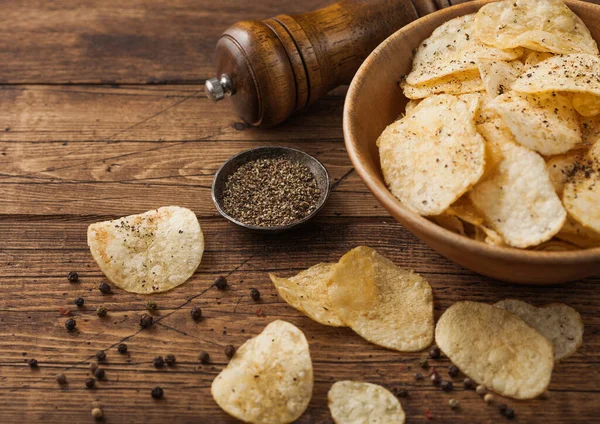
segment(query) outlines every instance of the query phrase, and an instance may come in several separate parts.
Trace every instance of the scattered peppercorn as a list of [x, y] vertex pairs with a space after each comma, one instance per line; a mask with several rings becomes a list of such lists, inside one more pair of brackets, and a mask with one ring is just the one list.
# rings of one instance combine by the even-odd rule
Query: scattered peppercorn
[[228, 358], [232, 358], [234, 355], [236, 351], [235, 347], [231, 345], [227, 345], [224, 350], [226, 355]]
[[164, 359], [165, 363], [169, 366], [172, 366], [176, 363], [176, 359], [174, 355], [172, 354], [167, 354]]
[[146, 302], [146, 309], [150, 310], [151, 311], [157, 310], [158, 306], [155, 301], [150, 300]]
[[440, 388], [444, 391], [452, 391], [453, 389], [453, 382], [451, 381], [442, 381], [440, 384]]
[[65, 328], [69, 331], [74, 331], [76, 327], [76, 320], [72, 318], [70, 318], [65, 321]]
[[193, 307], [190, 313], [193, 320], [198, 321], [202, 318], [202, 312], [201, 308], [197, 307]]
[[100, 305], [96, 310], [96, 312], [99, 317], [103, 317], [107, 315], [107, 310], [104, 306]]
[[62, 385], [66, 384], [67, 380], [65, 375], [62, 373], [60, 373], [56, 375], [56, 380], [58, 384]]
[[441, 378], [439, 374], [437, 373], [432, 373], [430, 377], [431, 380], [434, 385], [439, 385], [441, 381]]
[[99, 379], [100, 380], [104, 378], [105, 376], [105, 370], [102, 368], [97, 368], [94, 373], [95, 377]]
[[164, 393], [163, 389], [162, 388], [157, 386], [158, 387], [153, 388], [151, 394], [151, 396], [155, 399], [160, 399], [163, 397]]
[[215, 280], [214, 285], [220, 290], [225, 290], [227, 287], [227, 279], [225, 276], [221, 275]]
[[98, 364], [96, 362], [92, 361], [92, 363], [91, 361], [89, 367], [91, 371], [92, 372], [93, 372], [98, 368]]
[[112, 290], [110, 285], [108, 283], [104, 282], [102, 282], [98, 287], [99, 291], [103, 294], [110, 294]]
[[433, 359], [439, 359], [441, 355], [441, 352], [439, 348], [440, 347], [434, 346], [430, 348], [429, 353], [429, 357]]
[[153, 365], [157, 368], [161, 368], [163, 367], [165, 362], [162, 356], [158, 356], [153, 359]]
[[84, 304], [84, 299], [81, 297], [79, 297], [75, 299], [75, 305], [78, 307], [82, 307]]
[[251, 298], [255, 301], [261, 300], [260, 299], [261, 295], [258, 289], [255, 288], [251, 288], [250, 291]]
[[90, 389], [94, 388], [95, 386], [96, 381], [95, 379], [90, 377], [91, 378], [86, 379], [85, 382], [85, 386]]
[[480, 385], [476, 387], [476, 392], [477, 394], [482, 396], [486, 394], [487, 393], [487, 389], [482, 385]]
[[95, 356], [98, 361], [102, 361], [106, 359], [106, 352], [104, 351], [98, 351]]
[[451, 365], [448, 370], [448, 374], [452, 377], [454, 377], [458, 376], [459, 372], [459, 370], [456, 366], [452, 365]]
[[69, 282], [77, 282], [79, 278], [78, 273], [74, 271], [72, 271], [68, 273], [67, 278]]
[[140, 326], [143, 328], [148, 328], [152, 326], [154, 322], [153, 317], [146, 314], [143, 314], [140, 318]]
[[208, 352], [204, 351], [201, 351], [199, 355], [199, 359], [200, 363], [204, 364], [208, 364], [210, 360], [210, 356]]
[[37, 368], [38, 366], [38, 361], [36, 359], [32, 358], [28, 360], [28, 365], [32, 368]]
[[128, 348], [126, 344], [124, 343], [120, 343], [117, 347], [117, 349], [120, 354], [124, 354], [127, 353]]
[[420, 381], [424, 379], [424, 378], [423, 374], [419, 373], [417, 373], [414, 375], [414, 379], [418, 381]]
[[102, 409], [98, 408], [93, 408], [91, 412], [92, 416], [95, 420], [99, 420], [103, 417], [103, 413]]
[[508, 408], [506, 404], [499, 404], [498, 406], [499, 412], [503, 415], [504, 415], [507, 409]]
[[459, 401], [455, 399], [450, 399], [449, 401], [449, 405], [451, 409], [457, 409], [460, 405]]
[[419, 361], [420, 366], [423, 368], [428, 368], [428, 362], [427, 358], [420, 358]]
[[463, 384], [465, 390], [472, 390], [475, 388], [474, 383], [470, 378], [465, 378]]
[[484, 396], [484, 400], [486, 404], [490, 404], [494, 399], [494, 396], [490, 393], [489, 393]]
[[405, 389], [400, 389], [396, 391], [396, 395], [399, 397], [407, 397], [409, 396], [409, 392]]
[[504, 411], [504, 415], [507, 419], [511, 420], [514, 419], [516, 414], [515, 413], [514, 409], [510, 408], [507, 408], [505, 412]]

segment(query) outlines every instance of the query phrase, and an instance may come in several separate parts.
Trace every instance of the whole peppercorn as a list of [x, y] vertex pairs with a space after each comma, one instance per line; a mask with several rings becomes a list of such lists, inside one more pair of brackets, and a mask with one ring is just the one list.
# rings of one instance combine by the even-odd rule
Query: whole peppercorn
[[475, 387], [474, 382], [469, 378], [465, 378], [463, 382], [464, 389], [467, 390], [473, 390]]
[[75, 302], [74, 302], [77, 307], [82, 307], [84, 304], [84, 299], [81, 297], [79, 297], [75, 299]]
[[106, 355], [105, 351], [98, 351], [95, 356], [98, 361], [102, 361], [106, 359]]
[[127, 353], [128, 348], [126, 344], [124, 343], [120, 343], [117, 347], [117, 349], [120, 354], [124, 354]]
[[198, 358], [199, 358], [200, 363], [204, 364], [208, 364], [210, 360], [210, 356], [208, 352], [204, 351], [201, 351]]
[[476, 387], [476, 392], [477, 394], [482, 396], [486, 394], [487, 393], [487, 389], [482, 385], [480, 385]]
[[89, 367], [91, 371], [92, 372], [93, 372], [98, 368], [98, 364], [96, 362], [92, 361], [92, 363], [91, 361]]
[[191, 316], [194, 321], [199, 321], [202, 317], [202, 312], [201, 308], [197, 307], [193, 307], [190, 312]]
[[99, 379], [100, 380], [104, 378], [105, 376], [105, 370], [102, 368], [97, 368], [94, 372], [95, 377]]
[[503, 415], [504, 415], [507, 409], [508, 408], [506, 404], [499, 404], [498, 406], [499, 412]]
[[260, 300], [261, 295], [259, 291], [255, 288], [251, 288], [250, 290], [250, 294], [253, 300], [256, 301]]
[[236, 351], [235, 347], [231, 345], [227, 345], [224, 350], [226, 355], [228, 358], [232, 358], [234, 355]]
[[76, 320], [72, 318], [70, 318], [65, 321], [65, 328], [69, 331], [74, 331], [76, 327]]
[[150, 300], [146, 302], [146, 309], [153, 311], [158, 309], [158, 305], [154, 301]]
[[36, 359], [32, 358], [28, 360], [28, 365], [32, 368], [37, 368], [38, 366], [38, 361]]
[[448, 374], [452, 377], [454, 377], [458, 376], [459, 372], [459, 370], [456, 366], [452, 365], [451, 365], [448, 370]]
[[227, 279], [225, 276], [221, 275], [215, 280], [214, 285], [220, 290], [225, 290], [227, 287], [228, 286]]
[[93, 408], [91, 412], [92, 416], [95, 420], [99, 420], [103, 417], [103, 413], [102, 409], [98, 408]]
[[108, 283], [104, 282], [102, 282], [98, 287], [99, 291], [103, 294], [110, 294], [112, 290], [110, 285]]
[[440, 384], [440, 388], [444, 391], [452, 391], [453, 389], [453, 385], [452, 381], [442, 381]]
[[157, 368], [161, 368], [164, 366], [165, 362], [162, 356], [158, 356], [153, 359], [153, 365]]
[[511, 420], [515, 418], [516, 415], [514, 409], [510, 408], [507, 408], [504, 413], [504, 415], [507, 419]]
[[460, 405], [459, 401], [455, 399], [450, 399], [449, 401], [449, 405], [451, 409], [457, 409]]
[[56, 380], [58, 384], [62, 385], [66, 384], [67, 380], [65, 375], [62, 373], [60, 373], [56, 375]]
[[155, 399], [160, 399], [163, 397], [164, 393], [163, 389], [162, 388], [157, 386], [158, 387], [154, 387], [151, 392], [151, 396]]
[[91, 378], [86, 379], [85, 382], [85, 386], [90, 389], [94, 388], [95, 386], [96, 381], [95, 379], [90, 377]]
[[414, 379], [418, 381], [420, 381], [424, 379], [424, 378], [423, 374], [419, 373], [417, 373], [414, 375]]
[[148, 328], [152, 326], [154, 321], [152, 316], [146, 315], [148, 314], [143, 314], [140, 318], [140, 326], [143, 328]]
[[104, 306], [100, 305], [102, 306], [98, 306], [98, 309], [97, 307], [96, 312], [99, 317], [103, 317], [107, 315], [107, 310]]
[[490, 404], [494, 399], [494, 396], [490, 393], [489, 393], [484, 396], [484, 400], [486, 404]]
[[440, 350], [437, 346], [434, 346], [430, 348], [429, 353], [429, 357], [433, 359], [439, 359], [441, 355], [441, 351]]
[[407, 397], [409, 396], [409, 392], [405, 389], [399, 389], [394, 393], [399, 397]]
[[77, 282], [79, 278], [78, 273], [74, 271], [72, 271], [68, 273], [67, 278], [69, 282]]
[[439, 385], [441, 381], [441, 378], [439, 374], [437, 373], [433, 373], [432, 375], [431, 373], [430, 379], [434, 385]]
[[176, 359], [174, 355], [172, 354], [167, 354], [164, 359], [165, 363], [169, 366], [172, 366], [176, 363]]
[[423, 368], [428, 368], [428, 362], [427, 358], [420, 358], [419, 361], [419, 365]]

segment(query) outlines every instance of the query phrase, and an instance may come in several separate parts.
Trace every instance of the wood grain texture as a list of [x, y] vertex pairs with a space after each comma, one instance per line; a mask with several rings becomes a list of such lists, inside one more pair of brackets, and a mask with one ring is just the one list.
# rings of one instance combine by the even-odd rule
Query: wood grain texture
[[[241, 18], [263, 19], [278, 13], [297, 13], [326, 5], [326, 1], [299, 2], [262, 0], [254, 2], [251, 9], [233, 1], [210, 2], [35, 2], [3, 4], [0, 44], [0, 79], [11, 84], [0, 86], [0, 423], [92, 423], [92, 401], [102, 402], [106, 423], [234, 423], [210, 398], [210, 383], [226, 363], [223, 345], [240, 345], [274, 319], [286, 319], [303, 329], [309, 341], [315, 369], [314, 397], [299, 423], [331, 423], [325, 396], [332, 383], [342, 379], [360, 379], [410, 391], [401, 401], [410, 423], [427, 423], [426, 410], [440, 423], [503, 423], [495, 406], [486, 406], [476, 393], [460, 389], [461, 376], [454, 381], [459, 388], [449, 395], [413, 378], [423, 353], [400, 354], [371, 345], [349, 330], [326, 327], [314, 323], [281, 301], [268, 278], [269, 271], [285, 276], [321, 261], [333, 261], [355, 245], [369, 244], [397, 264], [415, 269], [428, 280], [434, 289], [436, 318], [456, 300], [496, 301], [510, 296], [538, 304], [563, 301], [580, 311], [585, 325], [584, 344], [576, 354], [555, 367], [549, 399], [507, 403], [517, 410], [517, 422], [586, 423], [598, 422], [600, 345], [599, 277], [557, 287], [526, 287], [500, 283], [471, 273], [433, 252], [389, 216], [362, 184], [344, 150], [341, 120], [345, 89], [335, 90], [280, 127], [268, 130], [248, 128], [233, 117], [224, 102], [214, 105], [204, 99], [201, 87], [194, 84], [146, 85], [55, 85], [59, 83], [112, 81], [142, 83], [149, 77], [180, 82], [206, 78], [207, 55], [221, 30]], [[202, 264], [189, 282], [169, 292], [151, 297], [159, 304], [154, 327], [143, 331], [138, 323], [148, 297], [115, 290], [113, 295], [101, 295], [96, 286], [105, 279], [86, 248], [86, 227], [91, 223], [168, 204], [188, 206], [197, 213], [207, 241]], [[325, 209], [314, 221], [288, 234], [264, 235], [243, 231], [218, 216], [211, 202], [209, 189], [215, 169], [230, 155], [253, 146], [278, 144], [299, 148], [319, 158], [328, 167], [335, 188]], [[106, 377], [93, 391], [84, 388], [89, 362], [98, 350], [107, 350]], [[177, 366], [158, 370], [151, 365], [152, 357], [170, 353], [177, 357]], [[59, 308], [70, 309], [77, 322], [77, 332], [67, 333]], [[217, 275], [227, 275], [231, 287], [223, 292], [211, 287]], [[192, 305], [202, 307], [205, 319], [196, 324], [189, 316]], [[152, 400], [150, 390], [158, 384], [165, 389], [165, 399]], [[98, 50], [85, 49], [83, 33], [93, 34]], [[210, 365], [200, 365], [197, 354], [205, 349], [212, 357]], [[80, 283], [68, 283], [66, 274], [74, 269], [82, 275]], [[69, 383], [62, 388], [54, 381], [57, 372], [65, 372]], [[451, 411], [447, 403], [452, 396], [462, 402], [459, 411]], [[248, 294], [251, 287], [261, 290], [261, 302], [254, 302]], [[431, 361], [445, 377], [449, 361]], [[118, 342], [126, 342], [130, 352], [123, 356], [115, 350]], [[100, 304], [110, 311], [103, 319], [93, 313]], [[39, 360], [39, 369], [31, 370], [25, 361], [33, 357]], [[85, 306], [79, 309], [72, 303], [77, 296], [85, 297]], [[161, 54], [149, 56], [151, 45]]]

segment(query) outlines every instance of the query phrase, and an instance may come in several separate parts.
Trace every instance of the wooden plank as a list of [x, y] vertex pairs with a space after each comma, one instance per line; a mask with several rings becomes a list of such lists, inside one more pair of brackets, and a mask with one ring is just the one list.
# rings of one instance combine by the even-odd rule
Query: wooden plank
[[76, 0], [32, 0], [24, 4], [17, 2], [4, 2], [2, 9], [2, 24], [0, 28], [0, 83], [139, 83], [200, 82], [213, 76], [213, 54], [217, 39], [226, 28], [239, 20], [261, 20], [283, 13], [301, 13], [321, 7], [331, 2], [325, 0], [306, 0], [301, 2], [286, 0], [264, 0], [253, 4], [251, 8], [243, 7], [238, 0], [213, 1], [175, 0], [167, 2], [159, 0], [131, 0], [126, 2], [115, 0], [94, 1]]

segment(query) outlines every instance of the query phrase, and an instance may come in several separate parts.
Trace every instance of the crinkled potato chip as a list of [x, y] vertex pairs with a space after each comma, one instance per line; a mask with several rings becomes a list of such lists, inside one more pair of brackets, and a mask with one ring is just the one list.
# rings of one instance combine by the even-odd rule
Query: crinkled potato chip
[[518, 143], [540, 153], [545, 156], [561, 154], [570, 150], [582, 142], [582, 138], [578, 115], [574, 109], [568, 96], [556, 93], [548, 94], [522, 94], [510, 92], [497, 97], [486, 106], [500, 115]]
[[589, 248], [600, 247], [600, 233], [582, 226], [579, 222], [575, 221], [572, 217], [568, 216], [566, 221], [561, 230], [557, 233], [556, 238], [566, 241], [581, 248]]
[[540, 52], [532, 50], [526, 49], [523, 56], [524, 60], [524, 71], [534, 66], [539, 64], [541, 62], [554, 56], [552, 53], [544, 52]]
[[573, 106], [582, 116], [587, 117], [592, 117], [600, 114], [600, 96], [592, 94], [584, 93], [576, 93], [573, 97]]
[[552, 183], [557, 194], [561, 197], [566, 183], [570, 174], [574, 171], [575, 164], [579, 162], [583, 159], [585, 153], [581, 151], [573, 151], [565, 154], [553, 157], [547, 162], [547, 167], [551, 183]]
[[286, 321], [278, 320], [267, 325], [259, 335], [245, 342], [237, 351], [229, 363], [214, 380], [211, 386], [211, 392], [214, 399], [223, 410], [232, 416], [245, 422], [270, 424], [279, 423], [291, 423], [300, 417], [306, 409], [312, 396], [313, 384], [313, 368], [308, 343], [302, 331]]
[[90, 224], [87, 233], [88, 245], [93, 257], [108, 280], [123, 290], [134, 293], [147, 294], [167, 291], [182, 284], [191, 277], [200, 263], [204, 249], [204, 241], [203, 234], [195, 214], [188, 209], [175, 206], [168, 206], [140, 214], [128, 216], [114, 220]]
[[512, 84], [523, 71], [523, 64], [518, 60], [510, 62], [488, 59], [479, 59], [477, 62], [479, 71], [484, 84], [487, 95], [491, 99], [501, 95], [510, 89]]
[[469, 193], [470, 197], [477, 209], [483, 213], [492, 229], [498, 232], [504, 241], [511, 246], [523, 248], [536, 245], [550, 239], [561, 229], [566, 217], [566, 212], [551, 183], [544, 160], [536, 153], [515, 143], [499, 121], [479, 125], [478, 128], [488, 142], [498, 146], [501, 157], [492, 159], [498, 163], [494, 170], [477, 183]]
[[512, 60], [521, 56], [523, 52], [520, 48], [505, 50], [498, 49], [479, 42], [474, 35], [475, 14], [458, 17], [446, 22], [434, 30], [430, 37], [421, 42], [414, 57], [411, 71], [406, 78], [407, 84], [416, 85], [426, 83], [445, 76], [467, 71], [477, 70], [476, 60], [482, 58], [502, 60]]
[[584, 326], [580, 314], [574, 309], [562, 303], [553, 303], [540, 307], [536, 307], [524, 301], [513, 299], [507, 299], [497, 302], [494, 306], [502, 308], [516, 315], [522, 319], [530, 326], [536, 330], [552, 343], [554, 354], [554, 360], [557, 362], [573, 354], [581, 345], [583, 341]]
[[301, 272], [295, 276], [290, 278], [281, 278], [270, 273], [270, 277], [280, 296], [290, 305], [306, 315], [313, 320], [324, 325], [338, 327], [345, 326], [333, 309], [327, 293], [327, 286], [333, 274], [335, 263], [321, 263]]
[[335, 424], [401, 424], [405, 423], [405, 414], [399, 401], [393, 394], [383, 387], [379, 385], [364, 382], [350, 381], [346, 380], [337, 382], [333, 384], [328, 393], [328, 405]]
[[563, 196], [563, 202], [570, 215], [578, 222], [587, 228], [600, 233], [600, 141], [593, 145], [587, 155], [573, 170], [564, 187]]
[[482, 42], [498, 48], [504, 49], [522, 47], [542, 52], [550, 52], [560, 54], [576, 53], [580, 52], [594, 54], [598, 54], [598, 47], [588, 29], [578, 16], [571, 11], [561, 0], [508, 0], [487, 4], [480, 8], [475, 18], [475, 36]]
[[475, 302], [466, 301], [455, 303], [442, 314], [435, 329], [435, 339], [438, 346], [459, 369], [476, 382], [501, 395], [517, 399], [531, 399], [543, 393], [550, 382], [554, 361], [552, 344], [543, 336], [514, 314], [491, 305]]
[[478, 96], [461, 98], [449, 95], [439, 95], [425, 99], [413, 110], [412, 114], [392, 124], [386, 128], [377, 141], [383, 174], [391, 192], [408, 207], [422, 215], [439, 215], [480, 179], [485, 165], [485, 142], [474, 126]]
[[369, 247], [360, 246], [345, 254], [340, 260], [328, 287], [329, 298], [336, 312], [342, 321], [362, 337], [375, 344], [398, 351], [419, 351], [430, 345], [433, 337], [433, 299], [431, 287], [422, 277], [412, 271], [399, 268]]
[[485, 89], [485, 87], [478, 70], [472, 70], [446, 76], [421, 84], [414, 85], [408, 84], [405, 80], [401, 82], [401, 87], [405, 96], [410, 99], [422, 99], [437, 94], [450, 94], [457, 95], [467, 93], [477, 92]]

